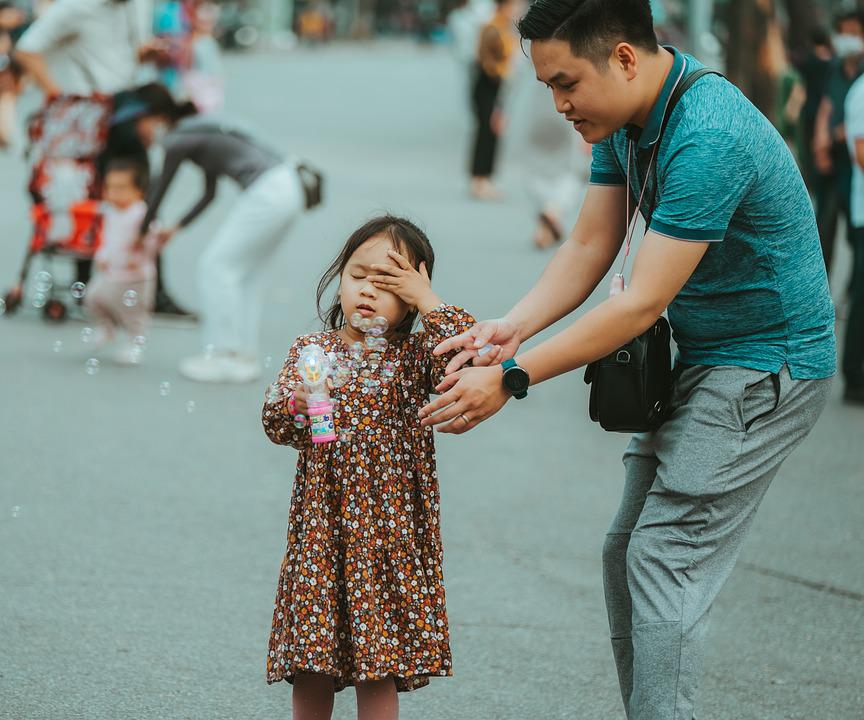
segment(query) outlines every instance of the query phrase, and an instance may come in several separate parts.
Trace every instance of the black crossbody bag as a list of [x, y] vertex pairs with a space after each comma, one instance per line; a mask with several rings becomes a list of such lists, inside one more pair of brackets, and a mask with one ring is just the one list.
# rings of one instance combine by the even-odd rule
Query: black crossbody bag
[[[588, 365], [585, 372], [585, 382], [591, 385], [589, 407], [590, 420], [599, 423], [604, 430], [615, 432], [644, 432], [656, 430], [666, 419], [672, 384], [671, 329], [667, 319], [661, 316], [649, 329], [609, 355]], [[672, 111], [685, 92], [700, 78], [708, 74], [721, 74], [705, 68], [694, 71], [680, 80], [669, 100], [654, 151], [645, 174], [643, 195], [653, 168], [653, 186], [652, 199], [645, 212], [646, 228], [650, 226], [657, 199], [657, 180], [656, 157]], [[628, 232], [624, 263], [628, 258], [633, 229], [643, 201], [640, 196], [632, 221], [628, 213]], [[629, 173], [631, 163], [630, 148], [628, 148], [627, 188], [629, 205], [630, 194]], [[619, 276], [623, 290], [623, 264]]]

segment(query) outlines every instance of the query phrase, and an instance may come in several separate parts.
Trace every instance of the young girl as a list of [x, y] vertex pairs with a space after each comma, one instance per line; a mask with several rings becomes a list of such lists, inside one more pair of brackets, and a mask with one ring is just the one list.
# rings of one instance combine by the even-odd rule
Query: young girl
[[[293, 345], [263, 411], [263, 426], [271, 441], [300, 449], [290, 515], [287, 552], [279, 579], [267, 665], [267, 682], [286, 680], [292, 683], [294, 720], [331, 717], [334, 692], [355, 684], [360, 720], [386, 720], [398, 717], [397, 693], [426, 685], [430, 676], [451, 676], [451, 659], [442, 572], [442, 550], [439, 526], [439, 498], [432, 433], [420, 427], [418, 413], [441, 378], [449, 358], [431, 355], [437, 343], [472, 326], [473, 317], [460, 308], [443, 304], [429, 284], [434, 255], [426, 235], [408, 220], [387, 216], [371, 220], [354, 233], [318, 285], [319, 313], [329, 329], [299, 338]], [[308, 398], [297, 366], [302, 348], [314, 343], [338, 361], [336, 381], [332, 384], [337, 441], [313, 445], [309, 428], [303, 424]], [[330, 308], [322, 312], [321, 300], [332, 280], [339, 279], [338, 295]], [[390, 328], [382, 337], [364, 337], [363, 329], [386, 326]], [[424, 331], [411, 334], [418, 315]]]

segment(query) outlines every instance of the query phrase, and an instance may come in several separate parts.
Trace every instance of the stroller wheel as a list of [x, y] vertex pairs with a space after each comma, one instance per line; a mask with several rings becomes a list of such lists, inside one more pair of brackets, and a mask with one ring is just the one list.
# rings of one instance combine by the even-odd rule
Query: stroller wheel
[[4, 297], [5, 307], [5, 312], [10, 314], [16, 311], [22, 301], [22, 288], [19, 286], [10, 290]]
[[67, 315], [67, 309], [65, 304], [56, 299], [50, 299], [45, 305], [43, 309], [43, 317], [47, 320], [54, 322], [61, 322], [65, 320]]

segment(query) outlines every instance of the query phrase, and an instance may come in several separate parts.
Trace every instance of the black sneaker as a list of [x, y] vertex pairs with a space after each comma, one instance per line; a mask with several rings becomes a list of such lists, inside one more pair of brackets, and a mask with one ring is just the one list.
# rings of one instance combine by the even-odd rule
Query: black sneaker
[[864, 385], [847, 385], [843, 397], [843, 401], [848, 404], [864, 406]]
[[178, 306], [168, 294], [163, 292], [157, 294], [155, 302], [154, 313], [162, 316], [180, 318], [189, 321], [197, 321], [197, 315]]

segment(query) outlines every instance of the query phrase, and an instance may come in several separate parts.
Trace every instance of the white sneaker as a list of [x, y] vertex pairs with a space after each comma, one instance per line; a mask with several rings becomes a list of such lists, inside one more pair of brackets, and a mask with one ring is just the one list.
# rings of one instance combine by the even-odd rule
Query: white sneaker
[[257, 360], [232, 355], [220, 354], [208, 355], [210, 354], [186, 358], [181, 361], [179, 368], [182, 375], [191, 380], [199, 382], [220, 383], [248, 383], [259, 379], [261, 375], [261, 368]]

